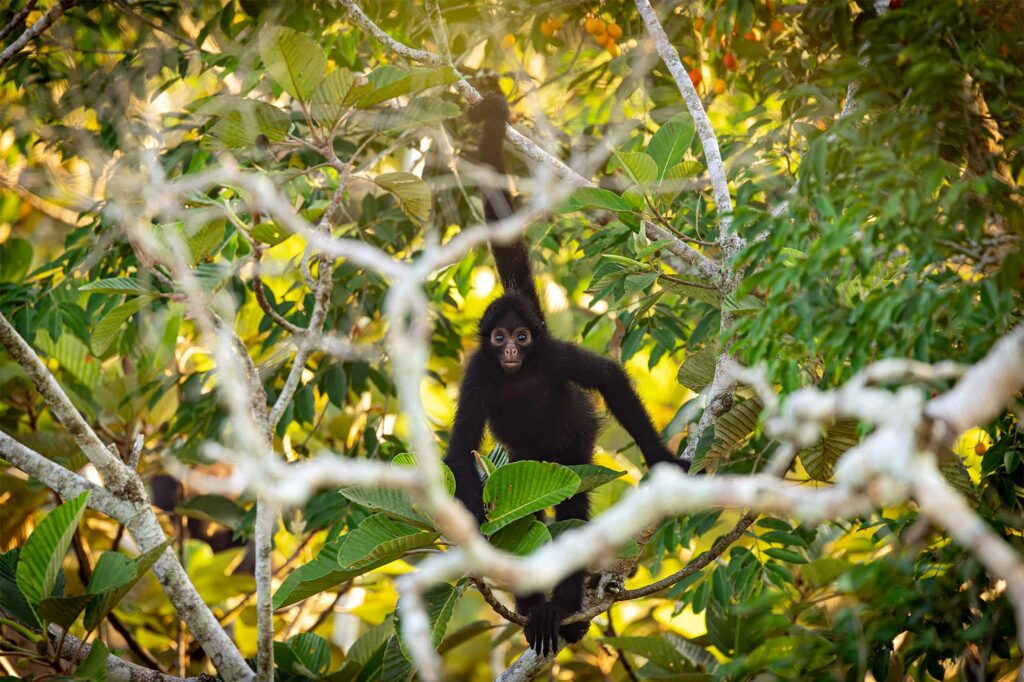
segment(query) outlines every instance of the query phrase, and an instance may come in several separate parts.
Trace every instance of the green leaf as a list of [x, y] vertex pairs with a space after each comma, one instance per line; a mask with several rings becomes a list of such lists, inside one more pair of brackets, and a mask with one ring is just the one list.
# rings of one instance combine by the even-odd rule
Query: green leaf
[[754, 295], [747, 295], [738, 300], [734, 294], [729, 294], [723, 298], [722, 308], [735, 314], [740, 314], [757, 312], [764, 309], [764, 303]]
[[771, 557], [788, 563], [803, 564], [808, 563], [806, 558], [794, 551], [776, 547], [764, 549], [765, 554]]
[[349, 570], [354, 570], [381, 563], [387, 563], [399, 558], [407, 551], [429, 546], [440, 536], [440, 532], [426, 532], [419, 528], [393, 520], [382, 514], [375, 514], [366, 518], [353, 530], [344, 537], [338, 553], [338, 565]]
[[151, 301], [151, 296], [139, 296], [130, 299], [114, 308], [103, 317], [94, 327], [90, 341], [93, 353], [98, 356], [104, 355], [114, 341], [122, 326], [137, 312]]
[[331, 659], [329, 647], [327, 641], [322, 637], [313, 633], [300, 633], [288, 639], [288, 645], [291, 651], [300, 664], [315, 677], [319, 678], [326, 674], [330, 668]]
[[392, 618], [388, 617], [380, 624], [371, 628], [356, 640], [346, 654], [346, 661], [354, 661], [361, 666], [365, 666], [373, 656], [388, 640], [394, 633], [394, 623]]
[[580, 483], [578, 488], [576, 494], [587, 492], [618, 478], [624, 475], [626, 472], [613, 470], [599, 465], [591, 464], [573, 465], [566, 467], [575, 473], [580, 479]]
[[270, 141], [278, 142], [284, 140], [291, 123], [288, 114], [274, 106], [264, 102], [239, 98], [234, 98], [235, 108], [230, 110], [225, 108], [214, 125], [210, 129], [209, 133], [227, 149], [254, 149], [257, 145], [257, 137], [262, 134]]
[[274, 246], [282, 242], [292, 236], [292, 233], [281, 228], [275, 223], [271, 221], [262, 222], [252, 228], [251, 235], [254, 239], [262, 243]]
[[525, 556], [530, 554], [544, 544], [551, 541], [551, 534], [543, 523], [532, 517], [525, 517], [501, 529], [489, 538], [490, 543], [497, 548], [514, 555]]
[[[404, 468], [413, 469], [417, 466], [415, 456], [411, 453], [402, 453], [395, 456], [392, 460], [392, 464]], [[449, 495], [454, 495], [456, 483], [454, 475], [448, 466], [442, 462], [441, 464], [445, 486]]]
[[[120, 576], [103, 577], [94, 587], [95, 574], [89, 585], [90, 592], [95, 594], [94, 590], [105, 589], [99, 594], [99, 598], [87, 606], [84, 623], [87, 630], [94, 630], [101, 622], [156, 562], [170, 544], [171, 540], [165, 541], [131, 560], [133, 572], [131, 579], [126, 582], [119, 582]], [[109, 559], [112, 569], [117, 560]], [[98, 561], [97, 572], [101, 569]]]
[[[721, 304], [718, 295], [715, 291], [702, 286], [690, 286], [685, 285], [673, 285], [672, 291], [697, 301], [705, 303], [716, 308], [720, 308]], [[694, 276], [682, 274], [677, 274], [674, 278], [687, 282], [691, 282], [695, 284], [707, 284], [704, 280]]]
[[101, 554], [88, 583], [87, 592], [91, 595], [97, 595], [120, 587], [133, 581], [135, 574], [134, 562], [127, 556], [115, 551], [108, 551]]
[[104, 643], [100, 639], [96, 639], [92, 642], [90, 651], [83, 661], [79, 664], [74, 673], [74, 680], [83, 680], [89, 682], [107, 682], [108, 678], [107, 663], [109, 651]]
[[16, 571], [17, 586], [29, 605], [35, 610], [43, 599], [49, 596], [56, 581], [64, 557], [71, 543], [72, 538], [86, 506], [89, 495], [88, 491], [57, 507], [42, 520], [22, 547]]
[[718, 352], [713, 346], [707, 346], [695, 352], [687, 354], [686, 358], [678, 371], [677, 378], [679, 383], [695, 392], [700, 392], [713, 380]]
[[398, 634], [389, 640], [386, 646], [380, 673], [380, 682], [410, 682], [413, 678], [414, 669], [411, 662], [402, 649]]
[[951, 486], [961, 494], [976, 504], [981, 501], [981, 494], [971, 479], [968, 472], [960, 458], [955, 452], [947, 451], [939, 457], [939, 470]]
[[575, 190], [572, 195], [570, 201], [579, 208], [596, 209], [602, 209], [614, 211], [630, 211], [634, 208], [618, 195], [611, 191], [595, 187], [582, 187]]
[[325, 77], [318, 85], [313, 93], [311, 100], [311, 111], [313, 116], [321, 126], [328, 129], [334, 126], [348, 108], [346, 99], [356, 79], [347, 69], [337, 68]]
[[458, 73], [451, 67], [446, 66], [437, 68], [415, 70], [408, 72], [403, 76], [383, 85], [373, 87], [366, 92], [361, 92], [354, 102], [355, 106], [365, 109], [384, 101], [398, 97], [418, 92], [432, 87], [449, 84], [458, 79]]
[[462, 644], [478, 636], [487, 632], [494, 627], [489, 621], [483, 620], [477, 620], [465, 625], [446, 637], [438, 647], [438, 653], [442, 655]]
[[657, 165], [658, 171], [657, 180], [661, 181], [669, 168], [677, 164], [693, 140], [695, 133], [695, 126], [692, 118], [688, 113], [682, 112], [666, 121], [652, 137], [647, 147], [647, 152]]
[[615, 152], [613, 166], [623, 169], [633, 182], [643, 188], [653, 183], [658, 177], [658, 166], [654, 159], [646, 153], [640, 152]]
[[363, 570], [347, 570], [339, 568], [337, 554], [341, 541], [335, 540], [324, 545], [314, 560], [301, 566], [289, 573], [274, 595], [273, 600], [274, 609], [293, 604], [338, 585], [364, 572]]
[[270, 77], [294, 97], [301, 100], [308, 100], [326, 74], [326, 57], [322, 49], [307, 35], [282, 26], [265, 25], [261, 30], [259, 36], [259, 51]]
[[714, 471], [720, 463], [724, 460], [751, 434], [756, 430], [760, 414], [763, 408], [762, 403], [756, 398], [751, 397], [737, 403], [727, 412], [718, 418], [715, 424], [715, 440], [705, 457], [704, 470], [709, 471]]
[[203, 494], [192, 498], [175, 508], [175, 513], [184, 516], [202, 519], [220, 524], [234, 531], [238, 530], [246, 514], [246, 510], [235, 501], [223, 496], [215, 494]]
[[704, 166], [700, 162], [693, 160], [687, 160], [674, 165], [667, 169], [664, 175], [664, 180], [674, 184], [696, 177], [703, 172]]
[[21, 282], [31, 267], [33, 256], [33, 247], [29, 241], [19, 238], [10, 238], [0, 244], [0, 281], [7, 282]]
[[[464, 592], [466, 581], [461, 579], [454, 585], [443, 583], [435, 586], [426, 591], [423, 597], [431, 627], [431, 642], [435, 649], [440, 645], [443, 639], [455, 607]], [[402, 629], [400, 619], [396, 628], [398, 632], [403, 651], [408, 652], [408, 648], [402, 638]]]
[[373, 510], [381, 511], [395, 518], [424, 527], [432, 527], [431, 521], [425, 516], [416, 511], [411, 501], [403, 491], [394, 489], [361, 487], [352, 486], [340, 489], [341, 494], [353, 502]]
[[489, 520], [481, 526], [481, 533], [490, 534], [519, 519], [569, 498], [578, 490], [580, 478], [570, 469], [550, 462], [532, 461], [518, 461], [499, 468], [488, 479], [484, 488], [483, 499]]
[[396, 196], [404, 212], [417, 224], [421, 224], [429, 218], [431, 207], [431, 194], [428, 186], [422, 179], [412, 173], [402, 172], [393, 172], [377, 176], [374, 181], [377, 185]]
[[376, 132], [382, 132], [431, 125], [457, 116], [462, 112], [456, 104], [434, 96], [419, 96], [411, 101], [407, 106], [400, 108], [387, 108], [381, 111], [375, 120], [373, 127]]
[[83, 285], [79, 287], [79, 292], [119, 294], [137, 294], [156, 293], [156, 290], [148, 287], [135, 278], [129, 277], [116, 277], [97, 280]]
[[611, 647], [643, 657], [660, 668], [671, 673], [683, 673], [686, 668], [686, 663], [679, 651], [661, 636], [637, 637], [621, 636], [617, 637], [602, 637], [598, 641]]
[[841, 419], [832, 424], [822, 438], [816, 443], [799, 452], [800, 460], [811, 479], [828, 482], [832, 477], [834, 465], [845, 452], [859, 442], [859, 437], [857, 427], [857, 420]]
[[11, 550], [0, 555], [0, 608], [16, 620], [27, 625], [36, 625], [38, 622], [32, 608], [28, 603], [18, 587], [16, 581], [16, 571], [21, 548], [16, 547]]
[[44, 622], [53, 623], [66, 630], [72, 625], [82, 611], [93, 599], [93, 595], [85, 594], [86, 595], [54, 596], [43, 598], [36, 610], [39, 616]]
[[91, 388], [97, 385], [100, 375], [100, 363], [93, 358], [91, 349], [71, 333], [63, 333], [55, 344], [47, 333], [43, 332], [37, 335], [36, 342], [43, 351], [49, 356], [57, 359], [62, 369], [68, 372], [84, 385]]

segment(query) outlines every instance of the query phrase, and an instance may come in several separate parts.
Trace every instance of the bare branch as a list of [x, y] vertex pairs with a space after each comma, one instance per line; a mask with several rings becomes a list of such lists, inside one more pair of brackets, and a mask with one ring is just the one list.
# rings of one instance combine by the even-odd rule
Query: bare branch
[[23, 49], [27, 44], [45, 31], [63, 14], [69, 9], [75, 6], [79, 0], [61, 0], [49, 10], [19, 37], [0, 53], [0, 68]]

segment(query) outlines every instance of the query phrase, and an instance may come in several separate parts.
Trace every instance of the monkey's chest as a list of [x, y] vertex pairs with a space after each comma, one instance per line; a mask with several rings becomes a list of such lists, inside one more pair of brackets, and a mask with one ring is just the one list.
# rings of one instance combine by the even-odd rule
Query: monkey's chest
[[515, 459], [562, 459], [561, 455], [570, 451], [587, 450], [586, 441], [592, 441], [596, 430], [596, 424], [584, 394], [568, 385], [539, 382], [535, 385], [524, 382], [507, 386], [488, 405], [488, 419], [492, 432], [496, 439], [508, 447]]

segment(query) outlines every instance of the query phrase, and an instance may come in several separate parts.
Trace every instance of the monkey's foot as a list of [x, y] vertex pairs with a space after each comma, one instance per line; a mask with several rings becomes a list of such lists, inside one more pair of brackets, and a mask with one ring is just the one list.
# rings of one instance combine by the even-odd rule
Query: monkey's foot
[[580, 641], [588, 631], [590, 623], [586, 621], [581, 621], [563, 625], [559, 628], [558, 633], [560, 637], [570, 643], [574, 643]]
[[538, 655], [545, 656], [557, 652], [560, 624], [563, 619], [570, 613], [558, 605], [548, 602], [534, 606], [527, 615], [527, 622], [524, 631], [528, 644]]

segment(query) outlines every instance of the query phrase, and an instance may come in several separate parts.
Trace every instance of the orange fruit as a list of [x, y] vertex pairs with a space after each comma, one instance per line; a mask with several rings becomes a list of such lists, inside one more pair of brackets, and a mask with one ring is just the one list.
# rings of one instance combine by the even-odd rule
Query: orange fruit
[[785, 24], [781, 20], [777, 19], [772, 19], [769, 28], [771, 32], [776, 33], [782, 32], [785, 28]]
[[618, 57], [621, 53], [620, 49], [617, 43], [613, 41], [609, 41], [606, 48], [610, 54], [614, 57]]
[[609, 23], [607, 27], [607, 32], [612, 38], [617, 40], [622, 37], [623, 33], [622, 28], [618, 25], [614, 23]]
[[509, 33], [502, 38], [501, 43], [504, 47], [509, 48], [513, 46], [516, 42], [516, 38], [513, 34]]
[[727, 87], [726, 81], [718, 77], [713, 83], [713, 92], [717, 95], [721, 95], [726, 91]]
[[694, 87], [698, 87], [702, 81], [702, 76], [701, 72], [699, 68], [694, 68], [689, 71], [688, 74], [692, 83]]
[[550, 38], [555, 34], [555, 28], [550, 21], [545, 21], [541, 23], [540, 31], [545, 37]]
[[738, 63], [735, 56], [731, 53], [726, 53], [723, 58], [723, 65], [727, 70], [731, 71], [735, 71], [738, 67]]
[[584, 23], [585, 29], [588, 33], [595, 34], [599, 33], [603, 31], [603, 21], [595, 17], [587, 17]]
[[751, 41], [757, 41], [758, 37], [756, 33], [752, 30], [744, 33], [744, 39]]
[[548, 21], [555, 30], [561, 29], [563, 26], [563, 19], [555, 17]]
[[606, 33], [601, 33], [596, 35], [595, 34], [595, 39], [598, 44], [602, 46], [606, 46], [612, 40], [610, 36]]

